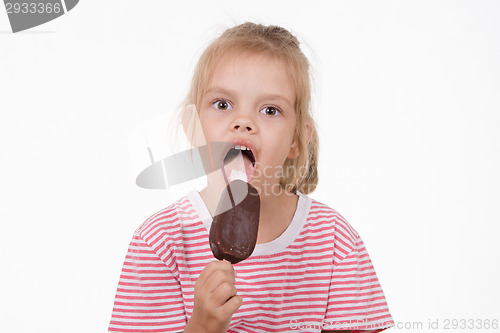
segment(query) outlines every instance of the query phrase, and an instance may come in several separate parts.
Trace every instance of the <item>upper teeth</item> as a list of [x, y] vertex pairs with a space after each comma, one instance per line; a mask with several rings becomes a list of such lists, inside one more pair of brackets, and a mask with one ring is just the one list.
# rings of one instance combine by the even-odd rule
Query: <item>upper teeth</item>
[[241, 150], [250, 150], [249, 148], [243, 145], [239, 146], [241, 145], [237, 145], [233, 148]]

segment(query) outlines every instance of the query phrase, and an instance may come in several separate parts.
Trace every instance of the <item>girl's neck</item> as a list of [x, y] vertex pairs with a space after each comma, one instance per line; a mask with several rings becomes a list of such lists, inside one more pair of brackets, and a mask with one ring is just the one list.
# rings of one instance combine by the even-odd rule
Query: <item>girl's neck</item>
[[257, 243], [266, 243], [272, 241], [277, 238], [287, 229], [291, 222], [297, 208], [298, 196], [293, 194], [283, 191], [278, 195], [272, 195], [267, 197], [261, 198], [261, 208]]

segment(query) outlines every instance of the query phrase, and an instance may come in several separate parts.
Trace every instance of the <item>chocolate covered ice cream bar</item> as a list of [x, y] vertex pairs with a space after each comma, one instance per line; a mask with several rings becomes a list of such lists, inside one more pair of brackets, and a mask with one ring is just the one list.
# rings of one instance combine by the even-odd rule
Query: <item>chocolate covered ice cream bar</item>
[[250, 183], [237, 179], [232, 181], [227, 185], [222, 194], [210, 229], [209, 238], [210, 247], [215, 257], [220, 260], [226, 259], [233, 264], [237, 263], [249, 257], [252, 253], [256, 244], [259, 221], [260, 207], [260, 199], [257, 190]]

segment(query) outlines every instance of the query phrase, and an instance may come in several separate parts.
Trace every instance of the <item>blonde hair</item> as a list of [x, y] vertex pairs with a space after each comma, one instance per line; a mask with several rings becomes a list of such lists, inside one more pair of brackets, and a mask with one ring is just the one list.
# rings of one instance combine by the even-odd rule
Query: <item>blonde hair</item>
[[[299, 153], [297, 158], [285, 160], [280, 181], [281, 187], [292, 193], [300, 192], [306, 194], [311, 193], [316, 188], [318, 181], [318, 173], [317, 169], [319, 142], [315, 123], [312, 117], [310, 108], [311, 88], [309, 73], [309, 61], [300, 48], [298, 39], [286, 29], [275, 25], [268, 26], [247, 22], [226, 30], [208, 46], [199, 59], [193, 75], [190, 89], [182, 105], [181, 118], [185, 117], [189, 105], [195, 105], [197, 110], [200, 110], [200, 103], [206, 87], [217, 63], [221, 56], [228, 52], [242, 52], [267, 55], [279, 60], [284, 64], [288, 74], [295, 84], [296, 99], [294, 104], [297, 117], [297, 124], [294, 135]], [[307, 126], [312, 133], [308, 144], [305, 136], [308, 132]]]

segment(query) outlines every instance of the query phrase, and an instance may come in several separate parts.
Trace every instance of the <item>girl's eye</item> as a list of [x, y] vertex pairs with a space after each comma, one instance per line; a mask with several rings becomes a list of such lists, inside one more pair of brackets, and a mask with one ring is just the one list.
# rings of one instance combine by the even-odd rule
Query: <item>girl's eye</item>
[[268, 106], [264, 108], [260, 111], [262, 113], [270, 116], [274, 116], [279, 114], [282, 112], [276, 107], [272, 106]]
[[212, 102], [212, 106], [217, 109], [223, 111], [228, 110], [232, 108], [229, 102], [225, 100], [214, 100], [216, 101]]

